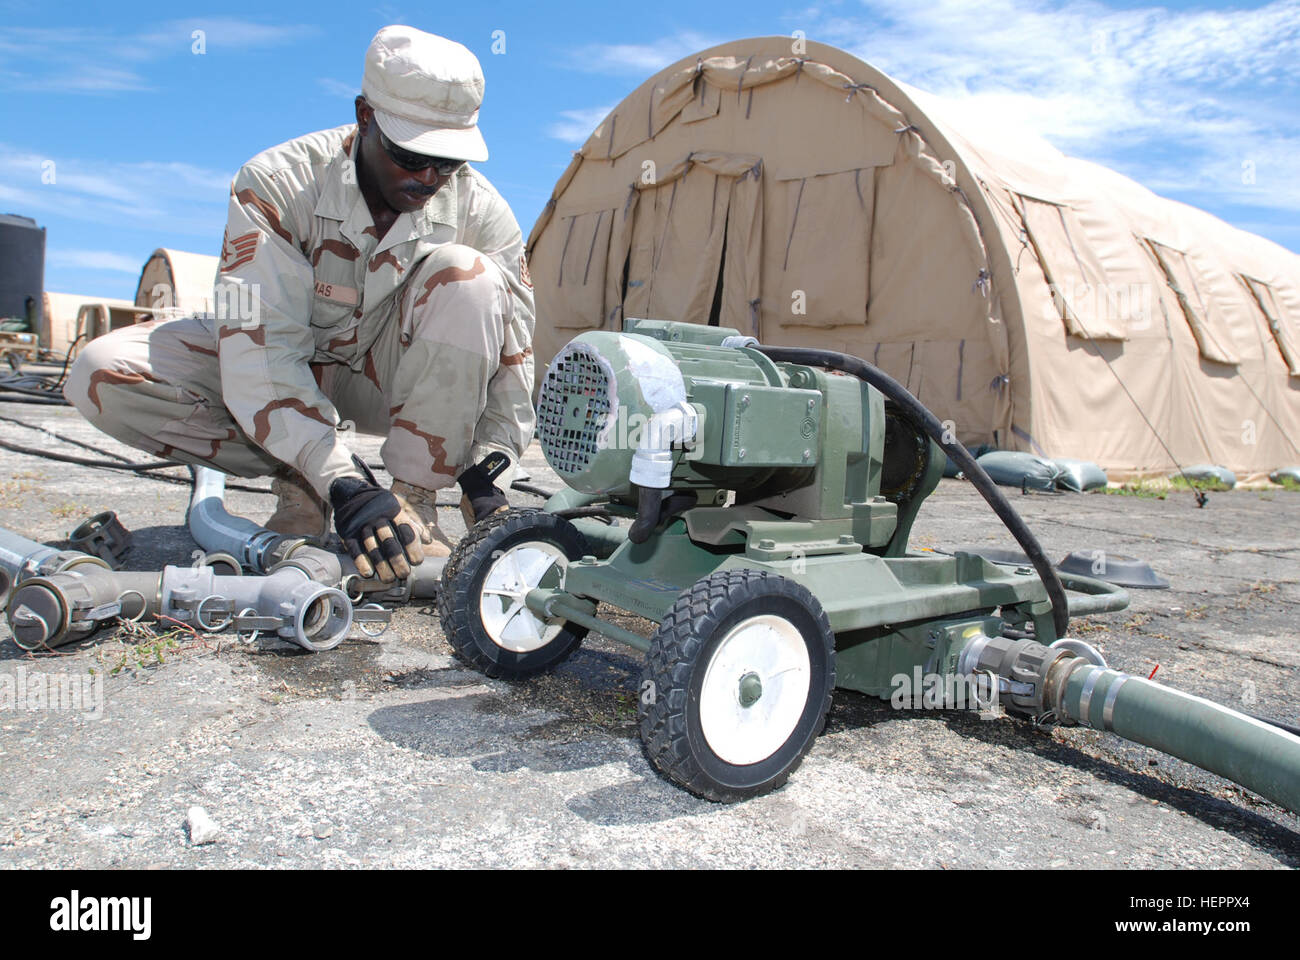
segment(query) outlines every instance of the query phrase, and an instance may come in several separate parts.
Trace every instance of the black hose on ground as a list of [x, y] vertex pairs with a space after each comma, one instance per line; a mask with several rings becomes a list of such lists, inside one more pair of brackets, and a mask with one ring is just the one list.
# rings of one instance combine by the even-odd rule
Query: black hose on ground
[[810, 348], [767, 346], [754, 347], [774, 361], [821, 367], [840, 371], [852, 375], [874, 387], [913, 416], [916, 421], [956, 464], [989, 504], [1027, 555], [1040, 578], [1052, 603], [1053, 620], [1058, 638], [1065, 636], [1069, 623], [1068, 600], [1058, 575], [1030, 530], [989, 476], [965, 447], [954, 437], [951, 442], [945, 440], [943, 424], [903, 386], [887, 374], [859, 358], [834, 351]]
[[10, 394], [7, 390], [0, 388], [0, 402], [7, 403], [20, 403], [40, 405], [49, 405], [70, 406], [65, 399], [59, 398], [42, 397], [34, 396], [25, 393], [19, 394]]
[[[66, 462], [90, 467], [123, 470], [151, 480], [186, 486], [192, 486], [192, 478], [175, 476], [156, 472], [168, 468], [178, 468], [186, 466], [181, 462], [163, 461], [147, 463], [118, 462], [107, 460], [98, 460], [40, 450], [0, 440], [0, 448], [6, 449], [22, 454], [60, 462]], [[268, 494], [272, 492], [270, 488], [233, 483], [227, 483], [227, 489], [260, 494]]]
[[554, 511], [552, 515], [570, 520], [581, 518], [592, 518], [600, 520], [608, 525], [612, 525], [619, 516], [606, 508], [602, 507], [589, 506], [585, 507]]
[[19, 453], [56, 461], [88, 466], [131, 471], [132, 472], [143, 472], [180, 466], [182, 465], [173, 461], [125, 462], [89, 458], [68, 454], [62, 454], [47, 450], [43, 450], [0, 440], [0, 447]]
[[545, 499], [549, 499], [555, 495], [556, 491], [547, 490], [524, 481], [516, 481], [511, 484], [511, 489], [534, 495]]
[[1300, 737], [1300, 727], [1285, 722], [1277, 719], [1250, 713], [1246, 713], [1245, 715], [1265, 723], [1283, 730], [1296, 736]]

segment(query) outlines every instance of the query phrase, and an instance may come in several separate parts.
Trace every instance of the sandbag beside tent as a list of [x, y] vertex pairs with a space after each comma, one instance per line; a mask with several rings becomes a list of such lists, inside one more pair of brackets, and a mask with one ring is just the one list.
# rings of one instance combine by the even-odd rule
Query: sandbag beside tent
[[1090, 461], [1068, 458], [1055, 458], [1054, 462], [1061, 471], [1056, 481], [1060, 488], [1076, 492], [1083, 492], [1107, 486], [1108, 480], [1106, 473], [1096, 464]]
[[1010, 451], [994, 451], [977, 458], [977, 462], [996, 484], [1026, 489], [1053, 491], [1062, 472], [1061, 468], [1052, 460], [1026, 453]]
[[[956, 478], [962, 475], [960, 470], [956, 463], [950, 459], [946, 458], [946, 462], [943, 474], [944, 478]], [[994, 448], [987, 444], [979, 444], [969, 449], [970, 454], [977, 459], [987, 453], [991, 452]]]
[[1222, 466], [1202, 464], [1188, 467], [1173, 475], [1172, 479], [1182, 478], [1195, 484], [1217, 484], [1230, 489], [1236, 486], [1238, 479], [1234, 472]]

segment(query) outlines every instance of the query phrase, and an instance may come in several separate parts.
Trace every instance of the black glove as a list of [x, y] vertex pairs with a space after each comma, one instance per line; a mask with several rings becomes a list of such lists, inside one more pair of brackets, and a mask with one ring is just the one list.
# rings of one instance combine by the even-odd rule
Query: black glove
[[491, 515], [509, 507], [506, 497], [492, 482], [509, 466], [510, 459], [502, 453], [494, 452], [462, 473], [457, 479], [464, 495], [461, 506], [467, 525], [471, 526]]
[[329, 497], [334, 510], [336, 528], [360, 575], [366, 578], [376, 574], [383, 583], [410, 576], [410, 565], [422, 563], [423, 555], [416, 528], [395, 496], [375, 483], [372, 473], [369, 479], [342, 477], [333, 481], [329, 489]]

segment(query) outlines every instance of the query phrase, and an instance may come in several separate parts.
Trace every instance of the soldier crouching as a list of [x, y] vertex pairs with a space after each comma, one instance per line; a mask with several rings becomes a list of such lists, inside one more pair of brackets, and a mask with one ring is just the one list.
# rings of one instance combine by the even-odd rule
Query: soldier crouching
[[[478, 61], [460, 44], [406, 27], [386, 27], [370, 43], [354, 124], [301, 137], [254, 156], [235, 177], [217, 280], [216, 316], [153, 321], [117, 330], [86, 345], [70, 371], [65, 395], [91, 422], [115, 438], [153, 454], [245, 477], [271, 475], [278, 502], [267, 527], [285, 534], [327, 536], [331, 520], [361, 571], [391, 581], [427, 556], [446, 556], [452, 544], [437, 523], [435, 491], [458, 483], [468, 524], [507, 507], [502, 493], [533, 433], [532, 294], [519, 226], [504, 199], [468, 162], [487, 159], [476, 121], [484, 84]], [[384, 435], [381, 458], [396, 482], [385, 491], [345, 444], [338, 428], [350, 422], [360, 431]]]

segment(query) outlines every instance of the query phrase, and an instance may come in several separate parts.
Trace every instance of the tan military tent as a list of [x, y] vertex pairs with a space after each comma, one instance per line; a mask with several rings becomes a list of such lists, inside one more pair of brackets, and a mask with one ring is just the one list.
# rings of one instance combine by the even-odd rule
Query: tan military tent
[[212, 312], [215, 278], [219, 261], [217, 257], [158, 247], [149, 258], [142, 269], [134, 302], [117, 299], [45, 292], [39, 342], [45, 348], [60, 353], [68, 351], [80, 334], [90, 340], [112, 330], [153, 317]]
[[38, 339], [42, 347], [59, 354], [69, 351], [80, 335], [92, 339], [114, 329], [137, 322], [140, 315], [134, 304], [125, 300], [45, 291], [44, 304]]
[[146, 262], [142, 270], [135, 298], [137, 305], [163, 310], [174, 308], [179, 312], [188, 314], [213, 312], [214, 287], [219, 261], [218, 257], [165, 248], [157, 248]]
[[529, 262], [538, 300], [537, 359], [541, 365], [583, 328], [619, 329], [624, 315], [734, 326], [768, 343], [833, 348], [869, 359], [902, 381], [943, 419], [952, 419], [963, 442], [1096, 460], [1115, 478], [1170, 473], [1175, 464], [1217, 463], [1251, 477], [1300, 459], [1300, 257], [1198, 210], [1161, 198], [1109, 169], [1066, 157], [1033, 136], [1011, 141], [981, 131], [989, 118], [963, 115], [833, 47], [779, 37], [738, 41], [683, 59], [642, 84], [599, 125], [565, 171], [529, 239]]

